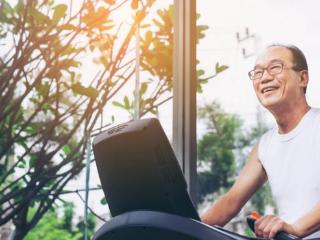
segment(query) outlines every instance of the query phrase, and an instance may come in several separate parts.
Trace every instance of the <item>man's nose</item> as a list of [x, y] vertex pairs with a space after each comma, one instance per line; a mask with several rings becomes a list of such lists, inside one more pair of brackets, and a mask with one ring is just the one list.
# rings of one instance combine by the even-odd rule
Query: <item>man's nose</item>
[[260, 82], [262, 83], [267, 82], [273, 80], [274, 76], [269, 74], [268, 70], [266, 69], [265, 69], [261, 77]]

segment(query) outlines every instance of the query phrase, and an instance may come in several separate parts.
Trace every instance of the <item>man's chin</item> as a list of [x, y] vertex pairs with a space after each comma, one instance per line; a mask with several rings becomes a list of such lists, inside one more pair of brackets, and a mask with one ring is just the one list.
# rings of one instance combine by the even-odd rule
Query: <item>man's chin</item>
[[264, 98], [260, 98], [260, 102], [265, 108], [270, 109], [274, 108], [275, 107], [279, 104], [279, 100], [278, 98], [270, 97], [266, 98], [262, 97]]

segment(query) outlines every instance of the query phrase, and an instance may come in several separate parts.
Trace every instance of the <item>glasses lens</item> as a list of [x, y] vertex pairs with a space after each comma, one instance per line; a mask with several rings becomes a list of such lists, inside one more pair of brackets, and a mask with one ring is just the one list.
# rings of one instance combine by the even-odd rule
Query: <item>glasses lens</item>
[[263, 74], [263, 69], [253, 69], [255, 70], [251, 70], [249, 73], [250, 80], [251, 78], [252, 80], [260, 78]]
[[281, 73], [283, 69], [283, 64], [279, 63], [275, 63], [277, 64], [273, 64], [268, 67], [268, 71], [270, 75], [271, 74], [272, 75]]

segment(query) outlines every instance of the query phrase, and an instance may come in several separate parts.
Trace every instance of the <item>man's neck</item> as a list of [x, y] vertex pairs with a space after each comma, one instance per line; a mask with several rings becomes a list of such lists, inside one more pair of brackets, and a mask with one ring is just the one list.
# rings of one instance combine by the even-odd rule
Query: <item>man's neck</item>
[[305, 101], [305, 104], [300, 105], [292, 106], [287, 106], [283, 108], [276, 111], [271, 111], [275, 118], [279, 129], [279, 134], [284, 134], [289, 132], [295, 128], [303, 117], [308, 111], [309, 111], [310, 107]]

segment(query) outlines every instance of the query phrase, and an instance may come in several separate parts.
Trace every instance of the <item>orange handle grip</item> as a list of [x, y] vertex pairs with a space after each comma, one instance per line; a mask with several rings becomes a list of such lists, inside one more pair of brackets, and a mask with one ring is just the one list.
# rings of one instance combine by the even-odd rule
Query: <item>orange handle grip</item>
[[256, 220], [258, 220], [260, 218], [260, 214], [256, 211], [252, 211], [250, 214], [250, 217]]

